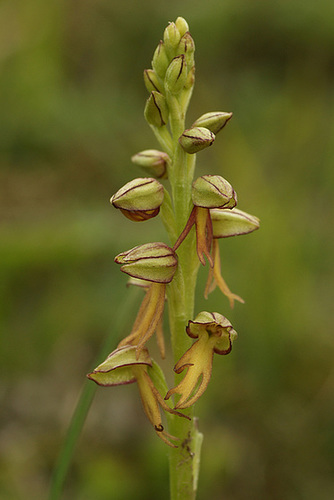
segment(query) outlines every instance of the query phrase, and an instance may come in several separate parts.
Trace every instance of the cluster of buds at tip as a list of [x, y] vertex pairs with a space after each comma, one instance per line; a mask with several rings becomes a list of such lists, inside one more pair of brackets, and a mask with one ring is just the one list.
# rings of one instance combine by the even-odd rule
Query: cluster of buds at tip
[[167, 125], [169, 116], [168, 97], [173, 96], [178, 97], [185, 107], [189, 99], [194, 82], [194, 75], [195, 71], [194, 58], [195, 46], [194, 41], [189, 31], [189, 27], [187, 23], [182, 17], [178, 17], [175, 22], [169, 23], [164, 32], [163, 39], [159, 43], [153, 55], [152, 64], [152, 68], [144, 69], [144, 81], [146, 88], [150, 94], [145, 107], [144, 115], [148, 123], [154, 127], [161, 128]]
[[153, 178], [137, 178], [128, 183], [119, 190], [111, 197], [110, 202], [114, 207], [120, 209], [125, 216], [131, 220], [136, 222], [150, 219], [158, 215], [164, 196], [164, 189], [160, 182]]
[[189, 321], [186, 330], [187, 334], [192, 338], [197, 339], [195, 343], [188, 349], [175, 365], [174, 370], [178, 374], [187, 369], [186, 375], [178, 385], [167, 392], [165, 399], [167, 400], [174, 394], [181, 394], [180, 398], [175, 406], [175, 409], [184, 409], [193, 405], [205, 391], [211, 378], [213, 357], [214, 353], [225, 355], [231, 352], [233, 342], [238, 335], [227, 318], [218, 313], [200, 312], [194, 321]]

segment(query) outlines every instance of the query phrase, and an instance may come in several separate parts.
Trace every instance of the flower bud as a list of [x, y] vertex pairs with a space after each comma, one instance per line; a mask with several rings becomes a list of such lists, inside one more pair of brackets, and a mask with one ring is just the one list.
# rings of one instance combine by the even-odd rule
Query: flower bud
[[205, 127], [216, 135], [227, 123], [231, 118], [233, 114], [224, 112], [211, 112], [204, 114], [200, 117], [193, 123], [192, 127]]
[[174, 57], [167, 69], [165, 77], [165, 87], [171, 94], [175, 95], [179, 94], [182, 90], [186, 82], [187, 76], [187, 71], [185, 57], [182, 53], [181, 55]]
[[259, 228], [259, 220], [258, 218], [236, 208], [230, 209], [222, 209], [216, 208], [210, 210], [210, 214], [213, 228], [213, 238], [223, 238], [238, 235], [247, 234], [252, 232]]
[[189, 31], [189, 26], [186, 20], [182, 17], [178, 17], [175, 22], [176, 27], [180, 33], [181, 37], [187, 32]]
[[144, 72], [144, 81], [146, 88], [150, 94], [153, 91], [157, 91], [161, 93], [162, 91], [161, 85], [157, 76], [157, 75], [154, 70], [150, 69], [145, 69]]
[[144, 169], [149, 173], [157, 178], [167, 178], [167, 164], [170, 163], [170, 159], [167, 153], [152, 149], [148, 149], [138, 153], [131, 158], [132, 162], [137, 165]]
[[221, 176], [215, 175], [205, 175], [194, 181], [192, 188], [192, 199], [195, 206], [207, 208], [233, 208], [237, 202], [237, 197], [233, 188], [229, 182]]
[[177, 267], [177, 256], [173, 249], [169, 247], [166, 244], [159, 242], [158, 242], [141, 245], [133, 248], [116, 256], [115, 258], [115, 262], [122, 265], [121, 270], [133, 277], [157, 283], [167, 283], [171, 282], [176, 271]]
[[119, 190], [111, 197], [110, 202], [114, 207], [120, 209], [125, 216], [134, 221], [143, 221], [155, 217], [159, 212], [164, 196], [164, 188], [156, 179], [150, 178], [137, 178], [128, 183]]
[[173, 58], [176, 54], [176, 50], [181, 38], [181, 36], [180, 32], [176, 26], [175, 22], [170, 22], [166, 28], [165, 29], [163, 39], [164, 37], [164, 42], [167, 54], [170, 58]]
[[219, 313], [211, 313], [204, 311], [197, 315], [194, 321], [189, 321], [186, 330], [187, 334], [192, 338], [199, 338], [203, 333], [208, 334], [214, 341], [214, 352], [218, 354], [226, 354], [231, 351], [232, 343], [237, 337], [237, 333], [228, 319]]
[[158, 127], [164, 126], [168, 122], [168, 118], [169, 112], [166, 100], [164, 96], [160, 93], [156, 91], [152, 91], [146, 103], [144, 114], [145, 118], [149, 124]]
[[179, 142], [181, 146], [187, 153], [192, 154], [196, 153], [212, 145], [215, 139], [214, 134], [209, 130], [205, 128], [201, 127], [196, 127], [185, 130], [180, 137]]
[[194, 41], [190, 33], [186, 32], [182, 37], [180, 40], [177, 50], [177, 54], [184, 54], [185, 56], [185, 60], [188, 68], [191, 68], [194, 64], [194, 58], [195, 46]]
[[93, 370], [93, 372], [88, 374], [87, 377], [102, 386], [114, 386], [128, 384], [136, 382], [136, 378], [133, 369], [134, 366], [143, 365], [152, 366], [152, 361], [146, 348], [142, 349], [137, 360], [136, 346], [128, 346], [128, 345], [119, 348], [112, 352], [103, 363]]
[[154, 53], [152, 61], [152, 67], [153, 69], [159, 77], [163, 79], [170, 61], [169, 61], [163, 41], [160, 41]]

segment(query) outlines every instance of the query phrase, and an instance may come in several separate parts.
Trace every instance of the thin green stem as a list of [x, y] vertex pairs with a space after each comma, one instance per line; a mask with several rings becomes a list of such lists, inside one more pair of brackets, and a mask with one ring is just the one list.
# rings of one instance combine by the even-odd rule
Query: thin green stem
[[[168, 288], [169, 319], [174, 362], [175, 364], [190, 346], [192, 342], [185, 332], [188, 320], [193, 318], [196, 280], [198, 268], [194, 229], [189, 234], [178, 249], [178, 270]], [[198, 432], [194, 422], [193, 408], [189, 408], [184, 413], [191, 417], [190, 421], [173, 416], [169, 416], [169, 432], [178, 439], [178, 447], [171, 449], [169, 455], [171, 500], [194, 500], [196, 495], [196, 488], [198, 473], [201, 436]], [[185, 226], [192, 207], [191, 192], [195, 161], [195, 155], [188, 155], [180, 146], [178, 139], [184, 130], [184, 113], [176, 97], [167, 94], [167, 100], [170, 113], [170, 124], [173, 140], [173, 155], [169, 178], [171, 184], [172, 200], [174, 208], [176, 229], [179, 235]], [[175, 385], [179, 383], [180, 375], [175, 375]]]
[[[73, 455], [90, 407], [98, 385], [93, 384], [87, 379], [83, 386], [81, 394], [74, 412], [57, 461], [52, 475], [50, 489], [49, 500], [58, 500], [61, 496], [63, 487], [71, 462]], [[93, 365], [94, 367], [98, 364], [108, 355], [114, 344], [115, 338], [115, 331], [122, 327], [123, 318], [127, 316], [127, 311], [132, 310], [138, 297], [139, 291], [137, 288], [132, 294], [127, 294], [116, 321], [112, 326], [108, 335]]]
[[151, 125], [150, 126], [154, 134], [162, 148], [166, 151], [169, 156], [171, 156], [173, 152], [172, 145], [172, 140], [169, 132], [166, 126], [160, 127], [159, 128], [155, 126]]

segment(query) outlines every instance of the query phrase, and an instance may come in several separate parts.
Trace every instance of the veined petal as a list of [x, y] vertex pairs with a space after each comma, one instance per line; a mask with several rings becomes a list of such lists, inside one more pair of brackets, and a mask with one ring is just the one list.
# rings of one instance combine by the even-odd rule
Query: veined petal
[[205, 288], [204, 295], [206, 299], [208, 295], [211, 291], [213, 291], [216, 285], [219, 287], [222, 292], [229, 300], [231, 309], [234, 307], [234, 301], [236, 300], [244, 304], [244, 301], [241, 297], [234, 293], [230, 290], [221, 273], [221, 266], [219, 248], [219, 244], [217, 239], [213, 239], [212, 252], [213, 262], [213, 266], [212, 270], [210, 269], [207, 282]]
[[[131, 333], [119, 343], [119, 346], [129, 345], [135, 345], [137, 350], [137, 356], [139, 357], [144, 346], [158, 328], [161, 327], [161, 323], [165, 300], [165, 293], [166, 285], [159, 283], [151, 283], [151, 284], [147, 291], [137, 315]], [[160, 332], [159, 333], [158, 341], [163, 356], [164, 353], [164, 348], [161, 337]]]
[[213, 346], [208, 334], [201, 336], [186, 352], [180, 359], [173, 369], [180, 374], [184, 369], [188, 369], [186, 375], [178, 385], [167, 392], [165, 399], [169, 399], [175, 393], [182, 395], [175, 406], [176, 409], [183, 409], [192, 406], [205, 391], [211, 377], [213, 354]]
[[137, 358], [136, 347], [133, 346], [126, 345], [118, 348], [109, 355], [104, 362], [87, 375], [87, 377], [102, 386], [113, 386], [127, 384], [135, 382], [136, 378], [133, 371], [133, 366], [151, 366], [152, 363], [147, 349], [142, 349], [139, 356]]
[[177, 439], [165, 431], [162, 422], [160, 410], [160, 405], [166, 411], [176, 415], [185, 417], [185, 415], [170, 408], [162, 398], [159, 392], [155, 387], [146, 370], [143, 370], [138, 367], [134, 369], [144, 410], [146, 415], [153, 426], [158, 436], [167, 444], [172, 447], [178, 447], [172, 441]]
[[212, 208], [210, 212], [213, 228], [213, 238], [222, 238], [251, 233], [252, 232], [259, 228], [260, 222], [258, 218], [236, 208], [229, 209], [221, 208], [222, 209]]
[[197, 251], [198, 257], [203, 266], [205, 265], [205, 261], [204, 254], [208, 260], [211, 267], [213, 266], [213, 261], [210, 253], [212, 242], [212, 225], [210, 215], [210, 209], [197, 206], [195, 207], [196, 213], [195, 223], [196, 225], [196, 235]]
[[174, 250], [164, 243], [160, 242], [154, 242], [137, 246], [127, 251], [121, 253], [116, 256], [114, 260], [117, 263], [122, 265], [121, 270], [132, 277], [146, 280], [157, 283], [168, 283], [172, 280], [177, 268], [177, 256]]

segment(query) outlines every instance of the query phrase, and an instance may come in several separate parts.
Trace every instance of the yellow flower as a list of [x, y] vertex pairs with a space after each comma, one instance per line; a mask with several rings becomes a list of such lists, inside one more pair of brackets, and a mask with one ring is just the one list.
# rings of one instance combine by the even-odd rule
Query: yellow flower
[[237, 196], [233, 188], [228, 181], [220, 176], [207, 175], [198, 178], [193, 184], [192, 191], [192, 198], [194, 206], [184, 229], [172, 249], [176, 250], [188, 234], [194, 224], [196, 229], [196, 236], [197, 254], [201, 263], [205, 266], [205, 257], [207, 258], [211, 267], [213, 267], [213, 260], [210, 253], [213, 240], [213, 229], [210, 209], [223, 207], [229, 209], [235, 207], [237, 200]]
[[195, 321], [189, 321], [186, 331], [190, 337], [198, 339], [184, 354], [176, 364], [173, 370], [177, 373], [181, 373], [185, 368], [187, 371], [186, 375], [178, 385], [167, 392], [165, 399], [169, 399], [172, 394], [181, 394], [180, 398], [175, 406], [175, 409], [184, 409], [193, 405], [205, 391], [211, 378], [213, 357], [214, 353], [225, 355], [231, 352], [233, 340], [238, 336], [228, 319], [218, 313], [201, 312], [195, 319]]
[[210, 214], [212, 225], [213, 241], [211, 253], [211, 258], [213, 265], [210, 269], [204, 293], [205, 298], [218, 286], [222, 292], [229, 300], [232, 309], [234, 306], [234, 299], [244, 304], [244, 300], [239, 296], [231, 292], [229, 288], [221, 274], [221, 266], [218, 239], [250, 233], [258, 229], [260, 223], [258, 218], [236, 208], [228, 209], [211, 209]]
[[151, 377], [161, 378], [161, 371], [157, 364], [151, 359], [146, 348], [142, 349], [139, 356], [137, 356], [136, 347], [127, 345], [119, 348], [112, 352], [104, 362], [86, 376], [99, 385], [108, 387], [112, 386], [128, 384], [137, 382], [140, 395], [144, 411], [159, 437], [167, 444], [172, 447], [177, 447], [171, 440], [176, 439], [165, 431], [162, 422], [160, 408], [172, 414], [188, 418], [188, 417], [177, 411], [169, 407], [154, 384]]
[[177, 257], [173, 249], [160, 242], [156, 242], [142, 245], [122, 253], [115, 257], [115, 262], [122, 265], [121, 270], [133, 278], [144, 280], [147, 284], [147, 291], [137, 315], [136, 319], [131, 332], [127, 337], [120, 342], [119, 347], [126, 345], [135, 345], [137, 349], [137, 357], [139, 357], [142, 349], [146, 343], [156, 331], [158, 336], [158, 344], [163, 358], [164, 356], [164, 344], [161, 324], [165, 301], [166, 285], [172, 280], [177, 268]]
[[138, 358], [146, 343], [156, 331], [157, 335], [157, 340], [162, 358], [165, 358], [165, 350], [162, 326], [162, 319], [165, 301], [165, 293], [166, 285], [161, 283], [149, 283], [147, 287], [146, 293], [139, 310], [130, 334], [121, 341], [118, 346], [132, 345], [136, 346], [137, 352]]

